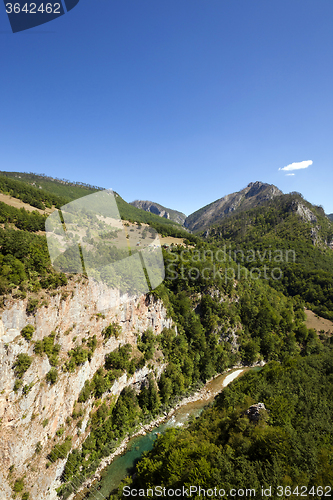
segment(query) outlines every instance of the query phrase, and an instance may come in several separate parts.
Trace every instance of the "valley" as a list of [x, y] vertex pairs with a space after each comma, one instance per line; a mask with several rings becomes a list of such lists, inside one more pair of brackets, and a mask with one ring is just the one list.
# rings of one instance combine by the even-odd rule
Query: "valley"
[[[277, 187], [255, 181], [237, 193], [229, 194], [185, 218], [186, 229], [171, 219], [127, 203], [118, 193], [113, 193], [122, 220], [111, 226], [130, 235], [140, 253], [140, 234], [158, 232], [165, 269], [164, 279], [144, 294], [124, 293], [83, 272], [56, 270], [51, 264], [45, 233], [45, 222], [52, 209], [101, 191], [99, 187], [27, 174], [5, 176], [0, 175], [0, 308], [0, 493], [1, 499], [50, 500], [73, 498], [79, 489], [90, 484], [133, 434], [142, 433], [197, 397], [210, 399], [210, 406], [180, 427], [165, 429], [135, 465], [135, 473], [123, 474], [118, 490], [106, 494], [109, 499], [121, 498], [122, 487], [130, 485], [139, 489], [162, 480], [171, 487], [196, 481], [208, 488], [212, 479], [229, 487], [266, 484], [294, 486], [305, 480], [309, 488], [332, 483], [332, 367], [333, 298], [333, 224], [321, 208], [305, 200], [299, 193], [283, 194]], [[122, 252], [120, 233], [109, 246], [99, 246], [99, 233], [92, 228], [90, 235], [79, 234], [96, 252], [96, 259]], [[236, 367], [246, 371], [219, 394], [206, 388], [217, 375]], [[244, 412], [261, 401], [266, 409], [254, 423]], [[78, 220], [74, 214], [66, 230], [74, 234]], [[264, 367], [258, 372], [247, 369], [255, 365]], [[307, 435], [308, 448], [298, 437]]]

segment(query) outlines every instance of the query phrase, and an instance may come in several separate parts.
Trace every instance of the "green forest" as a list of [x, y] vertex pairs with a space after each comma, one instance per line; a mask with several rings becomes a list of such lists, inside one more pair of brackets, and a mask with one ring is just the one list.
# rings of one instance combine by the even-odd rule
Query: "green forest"
[[[13, 172], [8, 172], [0, 171], [0, 192], [7, 194], [33, 206], [40, 209], [50, 208], [54, 207], [59, 209], [64, 205], [74, 200], [94, 193], [103, 189], [96, 186], [92, 186], [82, 183], [77, 183], [65, 180], [53, 179], [44, 175], [28, 174]], [[149, 224], [162, 234], [168, 236], [191, 237], [189, 233], [180, 225], [168, 219], [162, 218], [157, 215], [137, 208], [128, 203], [117, 193], [115, 193], [118, 208], [121, 219], [131, 222], [139, 222]]]
[[54, 194], [38, 188], [34, 186], [4, 175], [4, 172], [1, 172], [0, 179], [0, 192], [18, 199], [32, 206], [44, 210], [46, 207], [51, 209], [53, 205], [57, 208], [59, 208], [69, 200], [65, 197], [61, 196], [60, 197]]
[[[301, 495], [316, 499], [332, 495], [333, 475], [333, 422], [331, 405], [333, 396], [333, 353], [331, 344], [326, 346], [321, 354], [313, 354], [306, 357], [296, 356], [286, 359], [281, 363], [272, 360], [259, 373], [249, 372], [226, 388], [204, 412], [184, 429], [169, 429], [155, 441], [153, 450], [145, 454], [136, 467], [134, 479], [129, 477], [124, 480], [117, 493], [111, 495], [109, 500], [123, 498], [123, 488], [141, 490], [158, 486], [174, 489], [197, 485], [206, 490], [215, 487], [224, 491], [254, 489], [259, 497], [263, 488], [272, 490], [271, 498], [297, 498]], [[253, 404], [263, 402], [267, 410], [262, 411], [257, 422], [251, 421], [244, 412]], [[194, 494], [191, 498], [201, 498]], [[219, 498], [228, 498], [227, 494]], [[127, 494], [130, 499], [135, 497]], [[179, 497], [186, 498], [186, 494]]]

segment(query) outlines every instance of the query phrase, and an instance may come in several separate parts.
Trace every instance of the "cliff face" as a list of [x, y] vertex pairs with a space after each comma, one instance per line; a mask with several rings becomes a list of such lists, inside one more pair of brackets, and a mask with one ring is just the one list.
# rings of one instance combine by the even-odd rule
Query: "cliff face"
[[[95, 283], [92, 287], [84, 280], [80, 282], [71, 281], [68, 286], [56, 295], [44, 292], [39, 299], [44, 301], [44, 305], [38, 308], [35, 314], [26, 314], [27, 300], [6, 300], [0, 325], [0, 499], [6, 500], [11, 498], [13, 485], [16, 479], [24, 477], [25, 490], [30, 492], [31, 500], [54, 500], [58, 498], [54, 488], [60, 485], [59, 478], [66, 460], [59, 460], [46, 469], [46, 455], [59, 440], [55, 432], [63, 425], [66, 430], [61, 440], [67, 435], [73, 436], [72, 448], [78, 447], [86, 437], [85, 431], [92, 405], [90, 401], [83, 404], [85, 411], [81, 431], [78, 435], [75, 424], [66, 425], [66, 418], [72, 414], [74, 405], [86, 380], [91, 379], [99, 367], [103, 366], [105, 354], [126, 343], [136, 344], [137, 335], [150, 328], [158, 335], [165, 327], [170, 327], [172, 322], [167, 315], [162, 303], [150, 296], [133, 297], [113, 310], [105, 311], [104, 316], [96, 314], [105, 295], [105, 290], [101, 284]], [[59, 377], [54, 386], [46, 383], [45, 376], [51, 368], [47, 355], [37, 356], [33, 351], [33, 342], [28, 343], [20, 333], [21, 329], [28, 324], [32, 324], [35, 328], [32, 340], [40, 340], [53, 331], [57, 332], [56, 341], [61, 347], [59, 357], [62, 361], [68, 358], [66, 353], [80, 343], [88, 335], [96, 335], [98, 343], [91, 360], [76, 368], [75, 373], [62, 372], [59, 368]], [[30, 384], [31, 388], [25, 396], [20, 389], [16, 394], [13, 389], [15, 381], [13, 365], [19, 353], [28, 353], [34, 360], [22, 378], [23, 386]], [[126, 374], [114, 382], [110, 392], [117, 396], [125, 386], [142, 382], [150, 370], [145, 366], [128, 379]], [[112, 322], [116, 322], [123, 328], [119, 338], [104, 339], [100, 332]], [[42, 447], [42, 453], [35, 452], [38, 441]], [[162, 370], [163, 366], [157, 366], [158, 373]], [[8, 473], [11, 466], [15, 469]]]

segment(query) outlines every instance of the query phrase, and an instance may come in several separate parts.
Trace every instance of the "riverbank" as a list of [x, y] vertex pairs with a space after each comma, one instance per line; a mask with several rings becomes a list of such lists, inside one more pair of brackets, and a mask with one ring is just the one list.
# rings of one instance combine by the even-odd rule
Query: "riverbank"
[[[127, 449], [129, 443], [133, 438], [145, 435], [172, 417], [174, 413], [182, 407], [198, 401], [207, 401], [211, 400], [225, 388], [229, 384], [235, 379], [247, 370], [247, 368], [237, 366], [229, 369], [222, 374], [218, 374], [208, 380], [202, 388], [190, 396], [184, 398], [172, 408], [169, 412], [159, 416], [146, 425], [141, 425], [140, 429], [131, 435], [124, 438], [115, 451], [107, 457], [102, 459], [100, 464], [93, 476], [84, 482], [76, 492], [71, 494], [68, 498], [68, 500], [78, 500], [82, 497], [79, 494], [85, 490], [85, 493], [102, 479], [101, 474], [103, 470], [111, 464], [116, 457], [123, 454]], [[225, 377], [220, 385], [214, 387], [214, 381], [221, 376]]]

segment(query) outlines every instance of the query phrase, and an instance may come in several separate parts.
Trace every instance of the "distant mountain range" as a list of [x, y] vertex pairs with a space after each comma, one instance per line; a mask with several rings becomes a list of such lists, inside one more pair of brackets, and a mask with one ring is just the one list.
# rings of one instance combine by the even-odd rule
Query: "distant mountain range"
[[136, 200], [130, 203], [137, 208], [150, 212], [164, 218], [169, 219], [183, 226], [192, 232], [204, 230], [209, 226], [221, 220], [232, 213], [238, 212], [259, 206], [266, 201], [283, 194], [276, 186], [257, 181], [249, 184], [246, 188], [238, 192], [227, 195], [198, 210], [187, 217], [184, 213], [164, 207], [164, 206], [151, 201]]
[[[205, 231], [212, 226], [220, 223], [231, 215], [240, 214], [254, 208], [267, 205], [269, 201], [281, 196], [287, 196], [274, 185], [257, 181], [248, 184], [244, 189], [225, 196], [199, 209], [187, 217], [184, 213], [164, 206], [155, 202], [144, 200], [138, 200], [128, 203], [116, 193], [118, 206], [122, 219], [144, 222], [150, 224], [161, 224], [169, 226], [177, 224], [178, 229], [182, 230], [180, 226], [191, 232]], [[58, 179], [39, 174], [0, 171], [0, 179], [12, 180], [16, 186], [15, 190], [21, 191], [19, 185], [28, 184], [31, 196], [44, 199], [48, 197], [47, 193], [51, 193], [58, 198], [52, 203], [58, 202], [58, 206], [70, 201], [95, 192], [104, 188], [77, 182], [73, 182], [62, 179]], [[23, 199], [21, 196], [13, 193], [14, 188], [11, 186], [0, 190], [1, 191]], [[333, 222], [333, 214], [328, 214], [328, 218]]]
[[[131, 203], [134, 206], [141, 209], [158, 215], [163, 218], [169, 219], [182, 225], [192, 232], [198, 232], [207, 230], [211, 226], [220, 223], [231, 215], [240, 214], [254, 208], [267, 205], [268, 202], [280, 196], [287, 196], [279, 189], [274, 185], [257, 181], [248, 184], [244, 189], [225, 196], [207, 205], [196, 211], [187, 217], [182, 213], [165, 207], [155, 202], [138, 200]], [[326, 216], [333, 222], [333, 213]], [[291, 193], [291, 195], [300, 196], [300, 193]]]
[[186, 216], [184, 213], [174, 210], [165, 207], [155, 202], [139, 200], [132, 201], [130, 204], [137, 208], [150, 212], [164, 218], [169, 219], [183, 226], [186, 218]]

